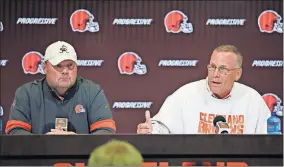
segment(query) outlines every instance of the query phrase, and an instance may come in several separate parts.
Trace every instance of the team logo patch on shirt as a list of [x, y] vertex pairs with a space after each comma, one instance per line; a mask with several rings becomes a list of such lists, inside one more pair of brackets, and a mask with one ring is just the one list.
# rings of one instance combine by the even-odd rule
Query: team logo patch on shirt
[[77, 113], [81, 113], [85, 112], [85, 109], [82, 105], [78, 104], [77, 106], [76, 104], [75, 111]]

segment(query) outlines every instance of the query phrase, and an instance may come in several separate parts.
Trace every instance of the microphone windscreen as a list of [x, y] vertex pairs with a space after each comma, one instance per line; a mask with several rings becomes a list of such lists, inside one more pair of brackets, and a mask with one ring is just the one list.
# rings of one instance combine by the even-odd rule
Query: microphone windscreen
[[222, 122], [226, 122], [226, 119], [222, 116], [216, 116], [213, 121], [214, 126], [216, 126], [216, 123], [221, 121]]

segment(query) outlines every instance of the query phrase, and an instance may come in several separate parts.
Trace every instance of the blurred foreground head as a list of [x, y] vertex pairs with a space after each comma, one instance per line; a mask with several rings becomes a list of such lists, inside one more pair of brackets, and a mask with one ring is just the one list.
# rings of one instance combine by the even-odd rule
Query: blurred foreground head
[[140, 152], [132, 145], [127, 142], [123, 141], [113, 140], [107, 143], [100, 146], [94, 149], [89, 158], [88, 162], [88, 166], [141, 166], [142, 162], [143, 162], [143, 158]]

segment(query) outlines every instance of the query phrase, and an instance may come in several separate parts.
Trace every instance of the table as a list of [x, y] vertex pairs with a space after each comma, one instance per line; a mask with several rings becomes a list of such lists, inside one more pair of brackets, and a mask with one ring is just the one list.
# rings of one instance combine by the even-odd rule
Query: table
[[26, 136], [8, 136], [4, 135], [0, 137], [1, 148], [0, 157], [0, 165], [27, 166], [33, 165], [50, 166], [67, 165], [86, 166], [89, 155], [94, 148], [112, 139], [123, 140], [130, 142], [140, 150], [145, 160], [143, 164], [145, 166], [153, 165], [166, 166], [196, 165], [229, 166], [235, 165], [271, 166], [283, 165], [283, 135], [138, 135], [83, 135], [61, 136], [34, 135]]

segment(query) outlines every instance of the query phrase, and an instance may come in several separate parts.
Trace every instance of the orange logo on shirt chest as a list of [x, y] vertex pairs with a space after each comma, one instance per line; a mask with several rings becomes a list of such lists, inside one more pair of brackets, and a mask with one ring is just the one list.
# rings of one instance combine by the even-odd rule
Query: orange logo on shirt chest
[[[200, 118], [199, 122], [198, 131], [199, 133], [208, 134], [214, 134], [215, 132], [215, 128], [213, 124], [213, 121], [216, 116], [219, 116], [215, 114], [211, 114], [200, 112]], [[244, 124], [244, 115], [222, 115], [227, 121], [231, 129], [231, 134], [243, 134]]]
[[85, 109], [82, 105], [78, 104], [77, 106], [76, 104], [75, 111], [77, 113], [81, 113], [85, 112]]

